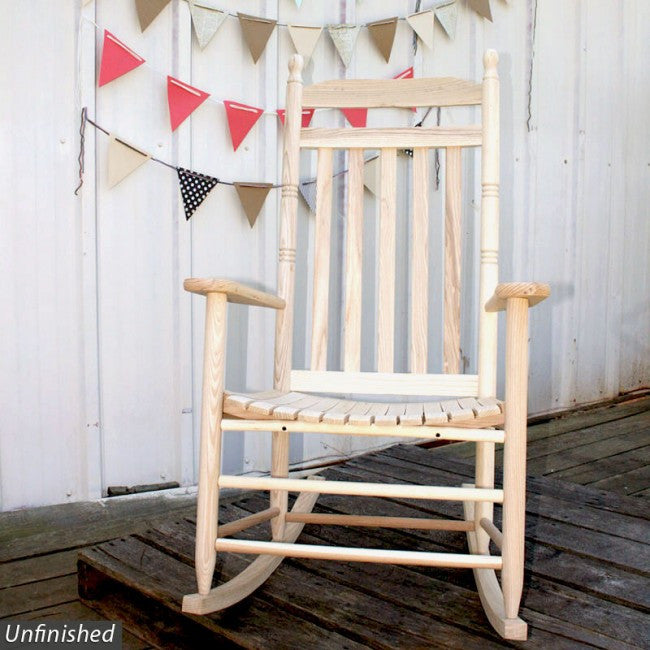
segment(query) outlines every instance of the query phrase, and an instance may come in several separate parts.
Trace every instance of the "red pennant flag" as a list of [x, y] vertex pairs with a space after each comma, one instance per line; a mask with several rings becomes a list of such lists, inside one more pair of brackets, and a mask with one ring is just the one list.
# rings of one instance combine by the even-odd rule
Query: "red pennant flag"
[[[409, 79], [414, 78], [414, 68], [411, 66], [402, 72], [394, 76], [393, 79]], [[416, 112], [417, 109], [413, 106], [411, 111]]]
[[235, 151], [258, 120], [265, 110], [258, 108], [231, 101], [224, 101], [233, 147]]
[[366, 127], [367, 114], [368, 108], [347, 108], [345, 109], [341, 109], [345, 117], [352, 127]]
[[210, 96], [209, 93], [204, 92], [168, 75], [167, 79], [168, 101], [171, 127], [173, 131], [201, 104]]
[[125, 74], [144, 63], [145, 59], [141, 57], [134, 52], [107, 30], [104, 30], [104, 37], [101, 63], [100, 67], [99, 84], [100, 87]]
[[[309, 127], [311, 121], [314, 113], [315, 109], [312, 108], [308, 109], [302, 109], [302, 122], [301, 124], [303, 128]], [[285, 109], [277, 109], [277, 113], [283, 126], [284, 126], [285, 122]]]

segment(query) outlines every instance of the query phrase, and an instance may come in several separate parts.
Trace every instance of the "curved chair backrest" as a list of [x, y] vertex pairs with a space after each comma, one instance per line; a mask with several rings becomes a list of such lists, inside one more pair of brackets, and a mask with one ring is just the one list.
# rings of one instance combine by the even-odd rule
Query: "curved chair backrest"
[[[334, 80], [302, 88], [302, 57], [295, 55], [289, 63], [283, 154], [283, 180], [280, 233], [278, 293], [287, 303], [286, 309], [278, 312], [276, 328], [275, 385], [277, 389], [337, 393], [475, 396], [495, 396], [496, 387], [496, 315], [482, 309], [498, 283], [499, 97], [496, 52], [488, 51], [484, 58], [485, 73], [482, 84], [451, 78], [380, 80]], [[461, 148], [482, 146], [481, 257], [480, 262], [479, 357], [477, 374], [460, 374], [461, 203]], [[310, 369], [297, 370], [292, 367], [297, 212], [300, 150], [306, 148], [318, 150], [311, 346]], [[481, 124], [411, 128], [301, 128], [303, 108], [359, 108], [481, 105]], [[377, 292], [377, 372], [361, 372], [362, 275], [364, 171], [364, 149], [379, 149], [380, 167]], [[439, 374], [428, 374], [429, 310], [429, 149], [445, 149], [445, 204], [443, 366]], [[396, 271], [397, 151], [405, 148], [413, 150], [409, 304], [409, 373], [394, 373]], [[333, 150], [348, 149], [346, 238], [342, 263], [344, 267], [342, 369], [327, 369]]]

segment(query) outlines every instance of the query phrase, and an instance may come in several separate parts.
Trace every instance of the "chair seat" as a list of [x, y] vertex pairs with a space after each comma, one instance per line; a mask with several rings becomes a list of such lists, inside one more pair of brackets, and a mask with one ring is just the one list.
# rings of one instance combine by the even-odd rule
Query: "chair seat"
[[504, 403], [494, 398], [478, 398], [470, 397], [427, 402], [376, 402], [347, 400], [306, 393], [272, 391], [260, 393], [237, 393], [225, 391], [223, 411], [226, 415], [247, 419], [266, 419], [295, 420], [316, 423], [362, 425], [457, 426], [486, 427], [497, 426], [503, 423]]

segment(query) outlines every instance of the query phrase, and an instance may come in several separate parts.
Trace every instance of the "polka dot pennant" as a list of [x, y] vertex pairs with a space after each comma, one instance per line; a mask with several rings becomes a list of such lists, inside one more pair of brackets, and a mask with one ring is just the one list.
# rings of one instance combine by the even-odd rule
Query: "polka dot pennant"
[[188, 221], [213, 188], [218, 184], [219, 180], [213, 177], [182, 168], [178, 167], [177, 171], [186, 219]]

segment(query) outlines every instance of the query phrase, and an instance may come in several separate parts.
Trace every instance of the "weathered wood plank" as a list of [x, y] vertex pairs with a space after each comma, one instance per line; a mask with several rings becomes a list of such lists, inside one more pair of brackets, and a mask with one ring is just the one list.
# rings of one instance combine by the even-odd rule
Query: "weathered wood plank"
[[645, 487], [650, 485], [650, 466], [646, 466], [621, 474], [602, 479], [591, 484], [589, 486], [606, 490], [615, 490], [620, 493], [631, 495], [641, 492]]
[[0, 564], [0, 589], [30, 583], [74, 573], [76, 569], [76, 561], [78, 552], [76, 550], [64, 551]]
[[77, 576], [73, 574], [21, 585], [0, 590], [0, 618], [22, 614], [64, 603], [77, 600]]

